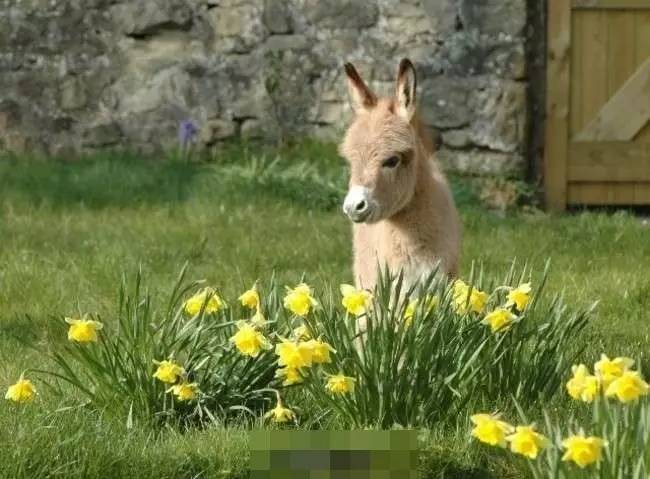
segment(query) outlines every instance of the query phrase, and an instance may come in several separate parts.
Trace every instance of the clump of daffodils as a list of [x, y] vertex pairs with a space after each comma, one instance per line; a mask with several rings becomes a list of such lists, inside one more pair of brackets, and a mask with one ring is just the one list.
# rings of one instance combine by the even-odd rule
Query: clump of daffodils
[[214, 289], [210, 287], [205, 287], [187, 300], [184, 305], [184, 311], [190, 316], [195, 316], [200, 313], [202, 307], [205, 305], [205, 314], [213, 314], [218, 312], [225, 308], [226, 304]]
[[8, 387], [8, 389], [5, 395], [5, 399], [18, 403], [22, 403], [31, 402], [34, 398], [36, 394], [36, 389], [31, 381], [21, 376], [19, 380], [14, 384]]
[[598, 362], [594, 366], [595, 375], [591, 373], [583, 363], [572, 368], [573, 375], [566, 384], [567, 393], [574, 399], [586, 402], [592, 402], [601, 392], [606, 397], [617, 398], [621, 403], [625, 403], [636, 400], [640, 397], [646, 395], [650, 392], [650, 385], [644, 380], [639, 372], [630, 369], [635, 364], [631, 358], [619, 357], [612, 359], [603, 354]]
[[[488, 414], [482, 413], [471, 416], [471, 420], [474, 426], [470, 434], [481, 442], [491, 446], [504, 448], [509, 447], [510, 451], [523, 456], [531, 460], [536, 460], [541, 451], [553, 446], [548, 438], [536, 430], [534, 425], [518, 426], [514, 427], [501, 419], [498, 414]], [[598, 462], [602, 455], [602, 448], [607, 444], [603, 439], [595, 436], [586, 437], [583, 432], [577, 435], [571, 435], [562, 441], [562, 447], [565, 451], [562, 460], [566, 462], [572, 462], [582, 468]]]

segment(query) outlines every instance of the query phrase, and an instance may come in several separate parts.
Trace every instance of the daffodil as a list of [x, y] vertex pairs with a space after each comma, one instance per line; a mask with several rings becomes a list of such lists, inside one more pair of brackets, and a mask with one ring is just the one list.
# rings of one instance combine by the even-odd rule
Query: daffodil
[[606, 443], [603, 439], [594, 436], [586, 437], [582, 434], [578, 435], [573, 435], [569, 437], [562, 442], [562, 446], [566, 451], [562, 458], [563, 461], [572, 461], [582, 469], [589, 465], [598, 462], [602, 455], [602, 450]]
[[269, 343], [262, 333], [257, 330], [254, 326], [245, 321], [240, 321], [237, 323], [238, 331], [228, 340], [236, 346], [240, 353], [254, 358], [258, 356], [262, 349], [267, 349], [271, 347]]
[[83, 319], [65, 318], [66, 323], [70, 324], [68, 331], [68, 340], [80, 343], [96, 342], [98, 338], [97, 331], [102, 329], [103, 327], [102, 323], [93, 320]]
[[310, 340], [305, 343], [310, 346], [312, 350], [312, 359], [314, 363], [318, 364], [331, 363], [330, 352], [336, 352], [331, 345], [327, 343], [320, 340]]
[[198, 383], [190, 383], [185, 381], [185, 382], [180, 383], [173, 386], [167, 390], [168, 394], [170, 392], [176, 396], [179, 401], [190, 401], [196, 399], [199, 392]]
[[477, 313], [482, 313], [485, 309], [489, 296], [485, 293], [473, 287], [471, 288], [461, 280], [456, 280], [453, 285], [453, 301], [456, 311], [460, 314], [464, 314], [469, 311]]
[[285, 408], [279, 398], [276, 407], [265, 414], [265, 418], [272, 418], [274, 422], [278, 423], [282, 423], [287, 422], [295, 418], [295, 415], [293, 411], [287, 408]]
[[154, 377], [163, 382], [168, 383], [175, 383], [179, 377], [183, 375], [185, 371], [183, 367], [171, 360], [155, 361], [154, 359], [154, 363], [158, 365], [156, 370], [153, 375]]
[[36, 390], [33, 384], [30, 380], [26, 379], [21, 376], [19, 380], [14, 384], [8, 387], [8, 389], [5, 395], [5, 399], [19, 403], [29, 402], [33, 400], [36, 394]]
[[326, 386], [325, 386], [328, 391], [333, 394], [342, 394], [349, 393], [353, 392], [356, 380], [355, 378], [349, 377], [339, 373], [340, 374], [333, 375], [329, 377]]
[[303, 378], [298, 369], [285, 367], [277, 370], [275, 376], [279, 378], [284, 378], [282, 384], [284, 386], [288, 386], [301, 383], [303, 382]]
[[480, 441], [493, 446], [506, 447], [506, 436], [514, 431], [514, 428], [509, 424], [499, 419], [499, 416], [495, 414], [474, 414], [470, 419], [475, 426], [470, 434], [475, 437]]
[[371, 307], [373, 298], [371, 293], [362, 289], [358, 289], [351, 285], [347, 284], [340, 284], [340, 291], [342, 295], [342, 304], [348, 313], [357, 316], [365, 314]]
[[293, 329], [293, 337], [297, 340], [309, 340], [311, 337], [308, 330], [307, 326], [303, 324]]
[[629, 402], [638, 399], [640, 396], [648, 394], [650, 387], [646, 381], [642, 378], [639, 372], [633, 371], [625, 371], [621, 376], [613, 380], [605, 390], [605, 393], [607, 397], [616, 396], [621, 403]]
[[225, 302], [220, 297], [214, 289], [210, 287], [206, 287], [187, 300], [184, 305], [184, 309], [187, 314], [191, 316], [194, 316], [198, 314], [205, 303], [205, 313], [208, 314], [216, 313], [225, 308]]
[[612, 381], [622, 376], [624, 372], [630, 369], [634, 364], [634, 360], [627, 357], [618, 357], [610, 360], [607, 355], [601, 354], [600, 360], [595, 363], [594, 368], [596, 374], [601, 380], [605, 389], [607, 388]]
[[499, 308], [487, 314], [481, 323], [489, 325], [493, 333], [500, 332], [507, 330], [517, 318], [510, 310], [503, 308]]
[[239, 296], [239, 300], [244, 307], [251, 309], [258, 309], [260, 305], [260, 300], [259, 293], [254, 285], [252, 288], [246, 291]]
[[570, 396], [574, 399], [586, 402], [592, 402], [599, 392], [601, 388], [599, 378], [590, 374], [588, 368], [583, 364], [572, 367], [573, 377], [566, 383], [566, 388]]
[[[403, 318], [407, 327], [411, 325], [413, 318], [420, 303], [422, 299], [416, 298], [409, 301], [406, 308], [404, 313]], [[439, 303], [439, 299], [437, 295], [427, 295], [424, 299], [424, 304], [423, 308], [426, 314], [428, 314], [436, 308]]]
[[250, 320], [251, 325], [252, 325], [257, 328], [261, 328], [265, 327], [267, 323], [266, 319], [260, 309], [259, 307], [256, 312]]
[[311, 367], [313, 359], [313, 350], [312, 345], [306, 342], [296, 342], [284, 340], [282, 342], [276, 345], [275, 352], [278, 357], [278, 366], [285, 366], [292, 369], [299, 369], [305, 367]]
[[284, 306], [294, 314], [302, 317], [307, 316], [313, 307], [317, 306], [318, 302], [313, 298], [311, 289], [307, 284], [302, 283], [293, 288], [287, 288], [287, 293], [284, 298]]
[[511, 289], [508, 294], [508, 298], [507, 300], [506, 307], [510, 307], [514, 305], [519, 312], [523, 311], [529, 303], [530, 299], [531, 287], [531, 283], [525, 283], [520, 285], [516, 288]]
[[547, 438], [541, 434], [535, 431], [533, 426], [517, 426], [514, 433], [506, 437], [506, 441], [510, 442], [510, 448], [512, 452], [523, 455], [531, 459], [535, 459], [541, 450], [548, 446], [549, 442]]

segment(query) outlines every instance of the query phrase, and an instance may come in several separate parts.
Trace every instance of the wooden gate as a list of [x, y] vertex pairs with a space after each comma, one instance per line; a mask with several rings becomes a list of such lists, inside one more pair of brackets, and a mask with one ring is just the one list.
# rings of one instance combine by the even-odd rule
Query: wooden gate
[[553, 210], [562, 210], [568, 205], [650, 205], [650, 74], [650, 0], [548, 0], [547, 120], [544, 171], [547, 206]]

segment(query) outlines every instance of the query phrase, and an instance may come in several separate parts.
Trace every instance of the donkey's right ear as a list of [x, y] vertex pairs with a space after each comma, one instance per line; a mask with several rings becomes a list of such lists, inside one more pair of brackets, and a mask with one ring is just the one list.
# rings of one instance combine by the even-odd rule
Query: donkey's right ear
[[377, 102], [377, 98], [373, 92], [367, 86], [355, 68], [351, 63], [346, 63], [344, 66], [347, 77], [348, 92], [349, 92], [351, 104], [355, 112], [369, 109], [375, 106]]

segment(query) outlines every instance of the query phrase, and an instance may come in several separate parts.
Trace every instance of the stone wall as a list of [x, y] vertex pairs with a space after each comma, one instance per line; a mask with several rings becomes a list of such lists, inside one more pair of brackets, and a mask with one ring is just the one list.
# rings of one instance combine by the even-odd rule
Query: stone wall
[[527, 15], [526, 0], [83, 0], [0, 0], [0, 149], [37, 150], [58, 154], [108, 147], [128, 147], [150, 152], [177, 146], [179, 122], [190, 119], [198, 126], [197, 144], [207, 148], [231, 137], [271, 137], [305, 134], [336, 139], [351, 115], [341, 69], [343, 63], [350, 60], [379, 92], [391, 92], [398, 59], [408, 55], [418, 66], [420, 109], [426, 122], [440, 131], [442, 143], [439, 156], [451, 168], [477, 174], [521, 174], [525, 167], [527, 119], [526, 36]]

